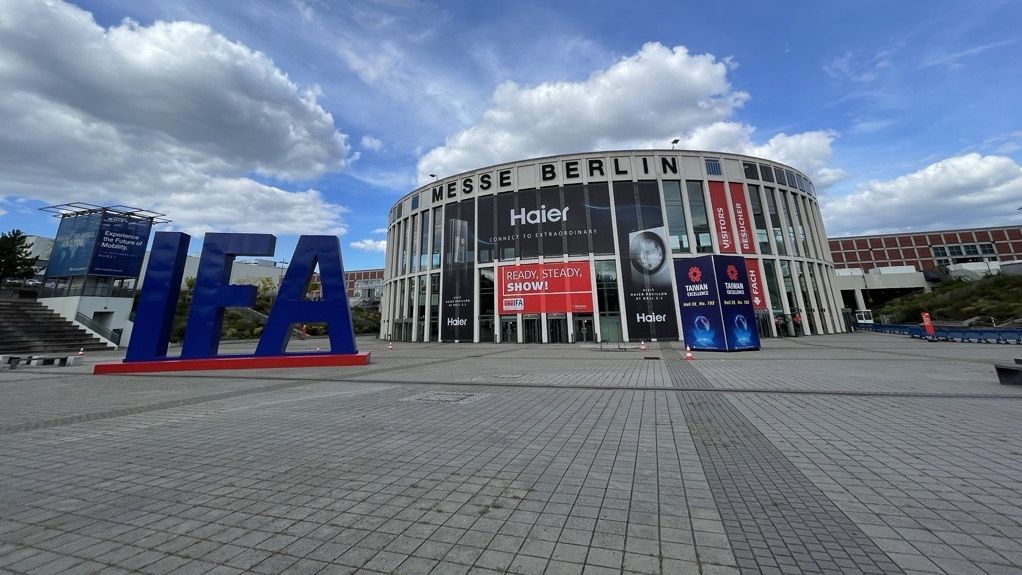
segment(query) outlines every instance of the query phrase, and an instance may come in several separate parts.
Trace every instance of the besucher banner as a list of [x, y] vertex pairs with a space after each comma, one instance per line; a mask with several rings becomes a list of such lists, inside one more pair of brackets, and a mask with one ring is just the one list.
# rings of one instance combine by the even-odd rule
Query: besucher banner
[[562, 262], [535, 264], [498, 266], [498, 305], [501, 314], [528, 313], [566, 313], [570, 312], [591, 313], [593, 309], [590, 266], [588, 261], [566, 263]]
[[641, 181], [636, 184], [626, 182], [616, 183], [614, 189], [621, 268], [621, 283], [624, 290], [625, 315], [630, 339], [674, 339], [678, 337], [673, 291], [671, 285], [671, 257], [666, 236], [657, 183], [653, 181]]
[[474, 200], [466, 200], [461, 202], [447, 204], [444, 208], [445, 225], [444, 230], [444, 246], [442, 298], [441, 339], [445, 341], [472, 341], [474, 326], [473, 316], [474, 299], [473, 264], [475, 257], [475, 229]]

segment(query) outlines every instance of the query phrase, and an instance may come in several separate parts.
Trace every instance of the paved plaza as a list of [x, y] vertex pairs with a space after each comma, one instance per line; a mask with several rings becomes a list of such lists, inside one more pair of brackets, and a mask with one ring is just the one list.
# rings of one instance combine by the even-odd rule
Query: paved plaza
[[[550, 574], [914, 573], [1022, 573], [1022, 389], [998, 385], [992, 364], [1022, 357], [1021, 346], [921, 342], [900, 335], [848, 334], [765, 341], [763, 351], [736, 354], [700, 353], [689, 363], [676, 342], [647, 348], [589, 345], [395, 344], [362, 338], [359, 350], [373, 352], [367, 367], [107, 376], [89, 376], [92, 362], [119, 360], [118, 353], [89, 355], [86, 367], [24, 369], [0, 372], [0, 573], [262, 573]], [[252, 344], [231, 344], [224, 351], [244, 354]], [[305, 340], [294, 349], [313, 349], [326, 340]]]

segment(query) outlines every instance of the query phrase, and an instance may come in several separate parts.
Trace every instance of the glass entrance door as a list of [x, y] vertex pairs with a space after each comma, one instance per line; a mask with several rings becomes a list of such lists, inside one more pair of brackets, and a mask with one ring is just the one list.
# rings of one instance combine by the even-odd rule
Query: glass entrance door
[[540, 318], [536, 317], [523, 317], [523, 343], [541, 343], [541, 337]]
[[500, 341], [503, 343], [517, 343], [518, 339], [517, 316], [512, 315], [510, 316], [502, 316], [500, 320], [501, 332]]
[[568, 343], [568, 326], [566, 317], [554, 317], [548, 316], [547, 319], [548, 334], [547, 343]]
[[593, 316], [590, 314], [576, 314], [574, 317], [574, 336], [576, 342], [591, 342], [595, 341], [595, 334], [593, 322]]

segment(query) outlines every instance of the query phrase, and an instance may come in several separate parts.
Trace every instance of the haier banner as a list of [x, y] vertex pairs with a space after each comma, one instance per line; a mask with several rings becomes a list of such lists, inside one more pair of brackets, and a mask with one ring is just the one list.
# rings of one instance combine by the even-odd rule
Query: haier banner
[[725, 337], [728, 351], [752, 350], [760, 348], [754, 308], [751, 300], [745, 258], [738, 256], [713, 256], [718, 284], [718, 293]]
[[659, 191], [655, 181], [642, 181], [637, 183], [616, 183], [614, 188], [621, 267], [621, 284], [624, 290], [625, 315], [630, 339], [676, 339], [678, 335], [671, 278], [671, 256], [662, 214]]
[[139, 277], [150, 232], [151, 224], [150, 220], [127, 218], [129, 217], [105, 214], [99, 227], [95, 251], [89, 273], [98, 275], [124, 277]]
[[687, 346], [695, 350], [730, 351], [760, 349], [754, 313], [749, 295], [744, 258], [734, 256], [704, 256], [676, 261], [675, 266], [684, 339]]
[[446, 341], [472, 341], [474, 326], [473, 318], [474, 292], [473, 263], [475, 259], [474, 216], [474, 200], [466, 200], [462, 202], [447, 204], [444, 209], [445, 218], [441, 326], [441, 340]]
[[570, 312], [591, 313], [593, 309], [590, 266], [588, 261], [566, 263], [562, 262], [505, 266], [498, 267], [498, 306], [501, 314], [529, 313], [566, 313]]

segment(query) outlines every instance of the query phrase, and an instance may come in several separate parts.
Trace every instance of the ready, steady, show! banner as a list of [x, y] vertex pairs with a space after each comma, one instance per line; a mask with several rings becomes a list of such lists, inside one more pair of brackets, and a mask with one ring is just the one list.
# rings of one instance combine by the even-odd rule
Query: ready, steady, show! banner
[[498, 267], [498, 305], [501, 314], [528, 313], [592, 313], [593, 306], [590, 265], [588, 261], [565, 263], [561, 262], [529, 264]]

